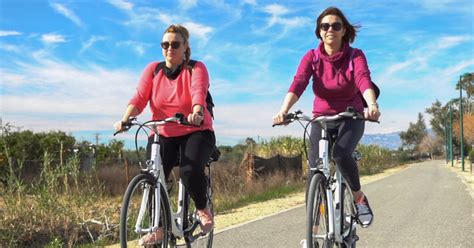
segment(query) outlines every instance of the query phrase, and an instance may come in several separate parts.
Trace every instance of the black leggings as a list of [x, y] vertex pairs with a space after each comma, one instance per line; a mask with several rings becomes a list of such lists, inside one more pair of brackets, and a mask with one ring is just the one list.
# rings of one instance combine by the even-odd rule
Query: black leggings
[[[205, 179], [204, 167], [205, 167], [215, 147], [216, 142], [214, 132], [207, 130], [203, 131], [198, 131], [184, 136], [174, 137], [165, 137], [160, 135], [159, 141], [160, 145], [160, 152], [162, 159], [163, 166], [166, 178], [168, 178], [173, 168], [179, 164], [180, 170], [180, 176], [186, 189], [194, 201], [197, 209], [204, 209], [207, 205], [207, 195], [206, 191], [207, 183]], [[147, 157], [150, 157], [151, 151], [151, 146], [153, 142], [153, 136], [151, 136], [148, 141], [147, 150]]]
[[[344, 119], [339, 121], [327, 123], [327, 130], [328, 137], [337, 136], [332, 153], [332, 157], [336, 163], [342, 175], [353, 191], [358, 191], [361, 189], [358, 166], [355, 160], [352, 156], [352, 154], [356, 147], [364, 132], [365, 124], [364, 120]], [[317, 167], [315, 162], [319, 157], [319, 141], [321, 138], [321, 132], [322, 126], [318, 123], [312, 123], [311, 133], [310, 136], [311, 148], [309, 154], [309, 163], [312, 168]], [[310, 171], [310, 179], [314, 175], [314, 171]], [[310, 180], [308, 180], [309, 185]]]

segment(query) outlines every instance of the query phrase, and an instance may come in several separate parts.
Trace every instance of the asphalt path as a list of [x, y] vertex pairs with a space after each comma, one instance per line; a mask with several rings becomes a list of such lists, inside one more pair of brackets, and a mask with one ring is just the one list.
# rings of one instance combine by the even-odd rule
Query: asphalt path
[[[374, 223], [367, 229], [358, 228], [357, 232], [360, 238], [356, 247], [474, 247], [474, 220], [473, 199], [459, 177], [453, 172], [446, 168], [443, 161], [429, 161], [421, 163], [414, 164], [396, 174], [362, 186], [364, 191], [368, 197], [375, 214]], [[304, 205], [277, 214], [226, 230], [215, 235], [213, 247], [223, 247], [227, 248], [238, 247], [250, 248], [255, 247], [301, 247], [300, 242], [304, 238], [305, 214]]]

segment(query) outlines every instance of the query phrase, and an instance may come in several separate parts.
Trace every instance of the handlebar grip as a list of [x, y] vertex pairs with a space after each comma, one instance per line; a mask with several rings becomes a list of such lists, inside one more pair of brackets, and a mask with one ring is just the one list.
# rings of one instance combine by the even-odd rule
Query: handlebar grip
[[203, 121], [202, 120], [201, 125], [198, 125], [190, 123], [184, 115], [185, 114], [180, 113], [176, 113], [175, 116], [175, 118], [177, 118], [179, 124], [183, 125], [199, 127], [202, 125]]
[[274, 124], [271, 126], [273, 127], [281, 125], [285, 125], [290, 123], [295, 119], [296, 115], [293, 113], [288, 113], [285, 117], [284, 121], [280, 123]]

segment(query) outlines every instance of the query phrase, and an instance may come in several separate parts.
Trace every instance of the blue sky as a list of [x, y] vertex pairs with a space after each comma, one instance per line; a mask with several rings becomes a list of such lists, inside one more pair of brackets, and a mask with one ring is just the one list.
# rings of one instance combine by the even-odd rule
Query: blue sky
[[[409, 123], [416, 121], [418, 111], [422, 112], [437, 99], [444, 103], [460, 94], [454, 87], [461, 74], [474, 71], [474, 3], [470, 0], [447, 1], [443, 0], [399, 1], [354, 0], [348, 1], [294, 1], [244, 0], [240, 1], [206, 0], [155, 1], [93, 0], [44, 1], [40, 0], [0, 0], [0, 106], [2, 122], [36, 131], [60, 130], [73, 133], [80, 139], [92, 139], [91, 133], [101, 133], [101, 143], [111, 138], [113, 123], [120, 119], [132, 94], [142, 71], [149, 62], [163, 59], [160, 46], [163, 30], [171, 23], [183, 23], [191, 32], [192, 57], [205, 63], [210, 74], [211, 91], [216, 104], [214, 125], [219, 144], [234, 144], [250, 136], [256, 140], [279, 135], [302, 135], [301, 128], [296, 125], [283, 128], [271, 128], [271, 118], [278, 111], [302, 56], [319, 42], [314, 35], [315, 19], [325, 7], [334, 6], [341, 8], [351, 22], [362, 26], [353, 46], [363, 49], [367, 57], [373, 81], [378, 84], [382, 92], [379, 101], [382, 113], [381, 124], [366, 124], [366, 133], [387, 133], [406, 130]], [[313, 94], [309, 87], [294, 108], [311, 113]], [[142, 120], [150, 117], [149, 113], [144, 113]], [[128, 139], [131, 135], [124, 135], [120, 138]]]

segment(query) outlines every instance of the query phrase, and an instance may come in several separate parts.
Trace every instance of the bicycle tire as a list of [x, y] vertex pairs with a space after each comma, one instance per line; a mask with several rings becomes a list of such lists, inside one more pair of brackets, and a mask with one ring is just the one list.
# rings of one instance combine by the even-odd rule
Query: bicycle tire
[[121, 247], [124, 248], [130, 245], [135, 246], [130, 243], [135, 241], [137, 245], [142, 235], [135, 232], [135, 224], [140, 207], [142, 198], [144, 193], [143, 189], [147, 188], [152, 189], [149, 191], [148, 202], [141, 226], [143, 228], [149, 228], [153, 225], [151, 221], [156, 213], [154, 212], [155, 194], [154, 187], [159, 187], [161, 192], [160, 203], [161, 207], [160, 214], [160, 225], [163, 230], [163, 238], [160, 244], [147, 247], [168, 247], [168, 242], [171, 231], [171, 218], [169, 215], [169, 205], [165, 195], [165, 190], [161, 184], [156, 185], [154, 177], [149, 174], [140, 174], [132, 179], [127, 188], [124, 197], [120, 217], [120, 239]]
[[307, 199], [307, 203], [306, 232], [306, 247], [311, 248], [327, 248], [332, 247], [332, 242], [329, 236], [328, 238], [329, 228], [328, 222], [329, 218], [327, 208], [327, 197], [325, 187], [326, 183], [326, 179], [324, 175], [317, 173], [312, 177], [310, 185], [308, 189]]
[[[212, 248], [214, 232], [214, 227], [210, 232], [191, 242], [189, 239], [185, 237], [186, 248]], [[191, 201], [190, 197], [187, 197], [184, 205], [185, 213], [188, 213], [188, 217], [186, 221], [186, 226], [192, 225], [195, 219], [196, 210], [194, 206], [194, 211], [188, 212], [191, 207]], [[207, 185], [208, 205], [214, 217], [214, 208], [212, 200], [212, 183], [209, 176], [207, 174], [206, 177]], [[196, 230], [198, 232], [202, 231], [199, 226]]]
[[340, 247], [345, 248], [356, 248], [356, 240], [357, 242], [356, 233], [356, 228], [352, 229], [352, 227], [355, 222], [354, 216], [355, 216], [353, 205], [353, 199], [351, 195], [352, 193], [349, 186], [344, 182], [341, 185], [341, 202], [343, 202], [341, 209], [341, 228], [342, 226], [341, 234], [349, 230], [349, 232], [346, 237], [343, 237], [344, 241]]

